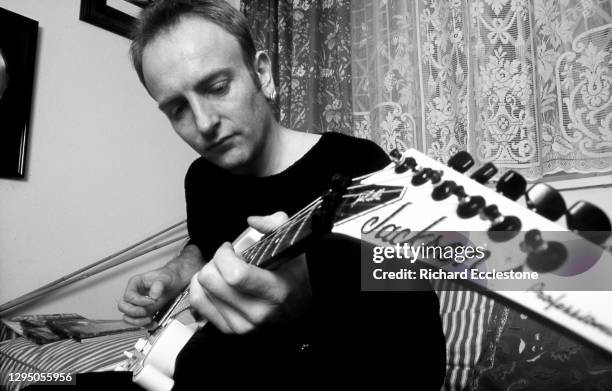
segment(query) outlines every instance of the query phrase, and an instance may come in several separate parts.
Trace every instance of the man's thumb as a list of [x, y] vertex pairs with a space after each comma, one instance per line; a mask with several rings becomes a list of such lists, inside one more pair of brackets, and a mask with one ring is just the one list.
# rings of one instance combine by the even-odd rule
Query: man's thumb
[[265, 234], [272, 231], [287, 221], [288, 217], [286, 213], [282, 212], [277, 212], [273, 214], [266, 216], [254, 216], [248, 217], [247, 221], [250, 226], [260, 232]]
[[162, 296], [164, 289], [164, 284], [161, 280], [156, 280], [151, 286], [150, 290], [148, 295], [151, 299], [156, 300]]

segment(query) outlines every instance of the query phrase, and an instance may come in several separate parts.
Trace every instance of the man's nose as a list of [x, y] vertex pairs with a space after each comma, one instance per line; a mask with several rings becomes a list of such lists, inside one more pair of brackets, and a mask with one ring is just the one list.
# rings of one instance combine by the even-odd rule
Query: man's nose
[[213, 132], [217, 127], [219, 123], [219, 116], [214, 108], [211, 104], [205, 102], [199, 101], [194, 104], [193, 112], [195, 124], [198, 131], [204, 134], [209, 134]]

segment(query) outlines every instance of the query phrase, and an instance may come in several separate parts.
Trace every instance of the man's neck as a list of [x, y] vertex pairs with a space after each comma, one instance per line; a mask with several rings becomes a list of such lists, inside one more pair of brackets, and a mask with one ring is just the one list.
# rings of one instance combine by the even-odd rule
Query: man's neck
[[263, 148], [258, 166], [256, 170], [256, 176], [268, 176], [277, 174], [285, 170], [297, 161], [309, 151], [317, 142], [321, 135], [295, 131], [281, 126], [276, 122], [268, 135], [268, 139]]

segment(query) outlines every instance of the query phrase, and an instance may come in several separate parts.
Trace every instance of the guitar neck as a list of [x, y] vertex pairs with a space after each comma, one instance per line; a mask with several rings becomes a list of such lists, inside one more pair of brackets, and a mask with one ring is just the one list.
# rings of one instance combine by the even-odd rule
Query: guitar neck
[[[321, 207], [324, 202], [321, 198], [317, 199], [294, 215], [286, 222], [271, 232], [265, 235], [258, 234], [254, 229], [249, 228], [234, 241], [233, 245], [236, 252], [240, 253], [247, 263], [261, 268], [268, 269], [276, 267], [284, 262], [289, 260], [304, 250], [312, 240], [329, 232], [331, 226], [319, 221], [331, 218]], [[174, 301], [167, 311], [159, 318], [158, 324], [163, 325], [181, 313], [189, 309], [189, 287], [187, 287]], [[330, 215], [335, 212], [330, 210]]]

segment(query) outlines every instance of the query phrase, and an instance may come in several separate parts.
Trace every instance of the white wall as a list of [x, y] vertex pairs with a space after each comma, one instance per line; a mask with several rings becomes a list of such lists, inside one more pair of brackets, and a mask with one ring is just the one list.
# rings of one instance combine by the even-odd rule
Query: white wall
[[[139, 82], [129, 63], [127, 39], [78, 20], [80, 0], [0, 0], [1, 7], [39, 21], [40, 30], [26, 180], [0, 180], [0, 304], [105, 256], [184, 218], [183, 180], [185, 170], [196, 155], [173, 132]], [[133, 266], [123, 267], [100, 278], [95, 277], [85, 283], [49, 296], [36, 305], [22, 308], [17, 313], [77, 312], [92, 318], [119, 318], [115, 299], [121, 297], [127, 277], [165, 262], [175, 248], [144, 257]]]

